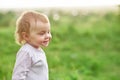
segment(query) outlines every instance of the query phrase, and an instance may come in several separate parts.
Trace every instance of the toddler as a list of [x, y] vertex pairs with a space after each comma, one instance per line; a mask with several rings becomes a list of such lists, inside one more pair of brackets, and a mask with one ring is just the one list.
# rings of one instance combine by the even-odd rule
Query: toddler
[[16, 23], [16, 30], [15, 34], [17, 43], [21, 45], [21, 47], [17, 53], [16, 58], [15, 66], [14, 67], [12, 76], [12, 80], [48, 80], [48, 66], [46, 58], [45, 53], [42, 48], [48, 46], [49, 43], [51, 39], [50, 27], [50, 23], [48, 17], [45, 15], [41, 13], [34, 11], [24, 11], [18, 19]]

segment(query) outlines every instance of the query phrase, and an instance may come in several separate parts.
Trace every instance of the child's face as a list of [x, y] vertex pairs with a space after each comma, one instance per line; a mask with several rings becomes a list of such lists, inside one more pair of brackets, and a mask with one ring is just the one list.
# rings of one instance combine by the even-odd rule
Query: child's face
[[50, 31], [50, 27], [49, 23], [44, 23], [38, 22], [37, 25], [38, 26], [34, 31], [30, 31], [32, 32], [30, 33], [28, 43], [37, 48], [39, 48], [39, 46], [44, 46], [44, 47], [48, 46], [48, 45], [50, 41], [52, 36], [51, 35]]

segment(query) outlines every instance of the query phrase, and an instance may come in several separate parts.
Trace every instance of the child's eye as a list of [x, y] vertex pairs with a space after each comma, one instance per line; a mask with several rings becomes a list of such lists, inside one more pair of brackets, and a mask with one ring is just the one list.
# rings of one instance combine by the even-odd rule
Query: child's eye
[[44, 35], [46, 33], [42, 32], [37, 34], [41, 35]]
[[47, 32], [50, 33], [50, 32], [51, 31]]

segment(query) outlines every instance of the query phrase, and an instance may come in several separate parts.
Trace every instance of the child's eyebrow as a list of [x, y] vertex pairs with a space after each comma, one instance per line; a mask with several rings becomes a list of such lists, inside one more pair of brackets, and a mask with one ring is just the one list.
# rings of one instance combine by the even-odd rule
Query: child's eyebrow
[[50, 30], [42, 30], [39, 32], [50, 32]]
[[45, 33], [47, 31], [40, 31], [40, 33]]
[[45, 33], [50, 31], [41, 31], [38, 33]]

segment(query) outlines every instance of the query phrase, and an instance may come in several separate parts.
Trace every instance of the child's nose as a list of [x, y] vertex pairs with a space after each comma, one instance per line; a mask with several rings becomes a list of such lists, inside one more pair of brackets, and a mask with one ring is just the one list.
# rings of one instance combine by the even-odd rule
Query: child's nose
[[46, 38], [50, 38], [51, 40], [52, 36], [51, 33], [47, 33], [46, 36]]
[[53, 38], [52, 37], [51, 32], [49, 35], [49, 39]]
[[49, 35], [51, 39], [52, 37], [51, 32]]

